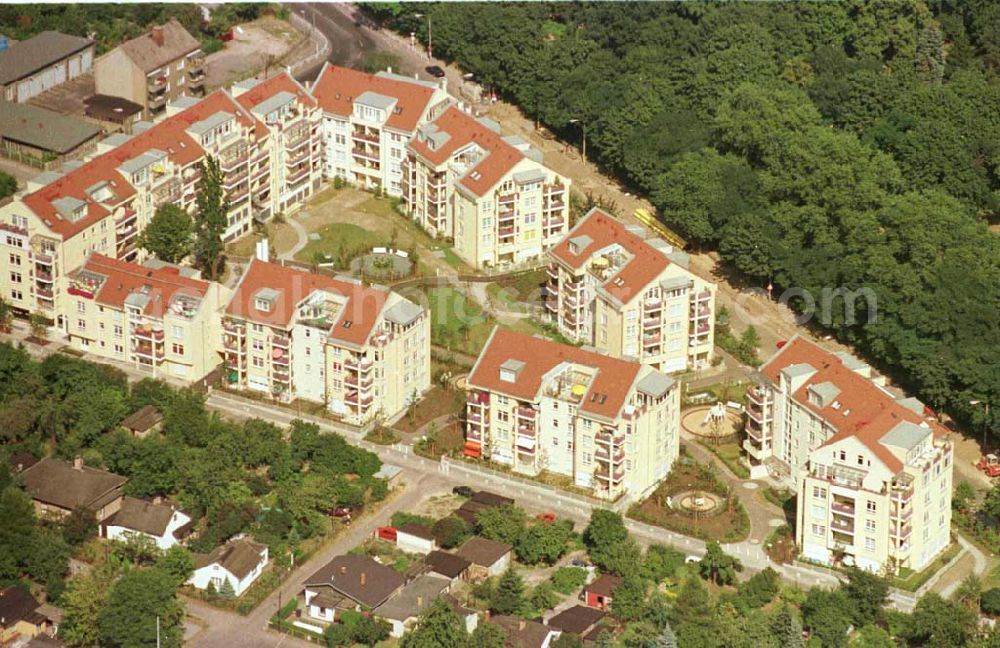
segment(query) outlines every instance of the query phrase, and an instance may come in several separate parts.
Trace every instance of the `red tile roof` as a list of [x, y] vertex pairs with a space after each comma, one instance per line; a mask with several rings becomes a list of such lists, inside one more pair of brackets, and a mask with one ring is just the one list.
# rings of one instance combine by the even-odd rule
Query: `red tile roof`
[[260, 82], [249, 90], [239, 95], [236, 100], [245, 108], [250, 109], [267, 99], [283, 91], [294, 94], [299, 101], [310, 107], [317, 106], [317, 101], [299, 83], [286, 72], [280, 74]]
[[[598, 369], [578, 407], [583, 411], [613, 420], [622, 409], [641, 368], [640, 364], [498, 327], [494, 331], [478, 359], [468, 382], [469, 386], [503, 393], [523, 400], [534, 401], [543, 385], [542, 377], [562, 362], [567, 362]], [[500, 380], [500, 366], [511, 359], [524, 363], [514, 383]], [[607, 397], [603, 402], [590, 400], [595, 393]]]
[[409, 132], [413, 131], [424, 114], [435, 90], [415, 81], [404, 80], [400, 78], [376, 75], [327, 64], [320, 73], [312, 89], [313, 94], [321, 107], [329, 113], [347, 117], [353, 113], [353, 100], [366, 91], [392, 97], [397, 100], [396, 109], [387, 119], [386, 125], [391, 128]]
[[[814, 412], [830, 424], [837, 431], [824, 445], [824, 447], [850, 437], [858, 438], [892, 471], [897, 472], [903, 468], [902, 462], [879, 440], [902, 421], [916, 424], [927, 423], [938, 437], [947, 431], [938, 423], [902, 405], [871, 381], [845, 365], [841, 358], [804, 338], [796, 336], [761, 367], [761, 372], [777, 385], [782, 370], [792, 365], [807, 364], [818, 370], [792, 395], [796, 402]], [[808, 387], [828, 382], [836, 386], [841, 391], [834, 400], [838, 405], [835, 410], [831, 403], [822, 408], [808, 400]]]
[[475, 143], [486, 152], [477, 164], [469, 170], [457, 181], [480, 197], [491, 189], [525, 157], [521, 151], [504, 141], [502, 136], [473, 117], [454, 107], [450, 107], [431, 123], [441, 132], [447, 133], [450, 138], [441, 146], [432, 150], [427, 140], [415, 137], [409, 144], [407, 148], [436, 166], [445, 162], [459, 150]]
[[138, 264], [114, 259], [94, 253], [87, 260], [81, 269], [107, 277], [95, 296], [95, 300], [99, 303], [119, 309], [123, 309], [126, 298], [133, 293], [144, 291], [149, 295], [150, 299], [144, 311], [146, 315], [158, 318], [163, 316], [165, 310], [176, 296], [186, 296], [199, 299], [204, 297], [210, 286], [209, 282], [180, 275], [179, 269], [169, 266], [156, 269], [149, 268]]
[[[116, 169], [123, 163], [153, 149], [162, 150], [174, 164], [184, 166], [200, 159], [205, 154], [200, 145], [186, 133], [186, 129], [218, 112], [235, 113], [244, 125], [263, 128], [259, 121], [250, 116], [224, 91], [216, 91], [195, 105], [135, 136], [122, 145], [89, 161], [35, 192], [26, 196], [23, 201], [50, 229], [65, 240], [94, 224], [110, 213], [106, 206], [92, 202], [85, 191], [99, 182], [108, 182], [111, 190], [117, 197], [116, 203], [133, 195], [136, 191]], [[71, 197], [88, 202], [87, 215], [75, 222], [62, 218], [51, 202], [64, 197]]]
[[[389, 295], [387, 291], [367, 287], [351, 282], [255, 259], [245, 273], [232, 298], [227, 310], [227, 315], [285, 329], [291, 321], [296, 307], [314, 291], [321, 290], [345, 296], [347, 300], [338, 320], [330, 329], [330, 337], [336, 340], [359, 346], [365, 345], [376, 324]], [[280, 293], [272, 311], [262, 311], [255, 308], [254, 299], [258, 292], [267, 287]]]
[[[671, 262], [662, 252], [653, 247], [641, 237], [629, 231], [623, 223], [598, 208], [594, 208], [555, 246], [549, 251], [552, 256], [574, 270], [579, 269], [598, 251], [617, 243], [631, 255], [631, 259], [603, 285], [604, 290], [624, 304], [641, 292], [666, 269]], [[570, 240], [581, 236], [587, 236], [593, 241], [575, 255], [570, 248]]]

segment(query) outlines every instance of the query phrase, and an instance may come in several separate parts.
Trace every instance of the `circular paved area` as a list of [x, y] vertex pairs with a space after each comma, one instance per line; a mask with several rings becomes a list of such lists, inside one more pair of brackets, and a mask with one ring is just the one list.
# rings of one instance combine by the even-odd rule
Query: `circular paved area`
[[759, 484], [755, 482], [750, 481], [746, 481], [741, 484], [744, 489], [751, 490], [755, 490], [759, 488]]
[[725, 437], [736, 434], [742, 425], [742, 416], [727, 409], [723, 418], [717, 423], [713, 422], [708, 415], [712, 406], [703, 406], [690, 409], [683, 413], [681, 423], [684, 430], [689, 433], [699, 437], [711, 439], [716, 436]]

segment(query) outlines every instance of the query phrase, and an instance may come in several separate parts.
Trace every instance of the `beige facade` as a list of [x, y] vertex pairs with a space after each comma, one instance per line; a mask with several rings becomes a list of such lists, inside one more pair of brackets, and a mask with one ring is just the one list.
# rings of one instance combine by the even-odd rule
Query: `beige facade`
[[328, 410], [352, 424], [363, 424], [381, 417], [387, 419], [398, 415], [430, 388], [430, 313], [395, 293], [375, 287], [365, 287], [353, 279], [332, 278], [262, 261], [254, 261], [245, 273], [228, 308], [224, 326], [224, 352], [231, 387], [266, 393], [284, 400], [300, 398], [325, 404]]
[[145, 118], [155, 118], [164, 114], [168, 103], [181, 96], [203, 97], [205, 81], [204, 64], [205, 58], [198, 42], [173, 18], [163, 26], [155, 26], [147, 33], [123, 44], [95, 61], [95, 86], [97, 94], [121, 97], [143, 106]]
[[716, 287], [687, 270], [688, 255], [674, 249], [636, 225], [626, 225], [595, 208], [550, 250], [545, 305], [551, 319], [567, 338], [591, 345], [616, 357], [631, 358], [665, 372], [705, 368], [711, 364], [714, 345], [714, 304]]
[[199, 280], [195, 273], [183, 268], [152, 262], [144, 266], [92, 255], [81, 269], [71, 275], [69, 288], [61, 306], [72, 347], [89, 354], [150, 369], [153, 375], [167, 376], [189, 382], [201, 379], [219, 365], [217, 350], [222, 337], [221, 316], [229, 301], [229, 291], [224, 285]]
[[9, 103], [26, 103], [32, 98], [91, 71], [94, 62], [95, 44], [93, 40], [52, 31], [45, 31], [35, 36], [12, 45], [0, 53], [0, 97]]
[[746, 437], [744, 443], [753, 478], [770, 475], [798, 494], [797, 541], [804, 557], [823, 563], [853, 564], [875, 572], [893, 572], [902, 567], [918, 570], [927, 565], [949, 545], [953, 451], [946, 431], [920, 402], [892, 391], [870, 367], [849, 354], [828, 352], [811, 342], [796, 336], [761, 367], [759, 383], [748, 392]]
[[455, 252], [469, 265], [478, 269], [511, 265], [540, 260], [546, 250], [556, 244], [568, 228], [570, 181], [544, 165], [541, 153], [516, 136], [503, 137], [497, 124], [485, 118], [477, 118], [451, 106], [433, 121], [419, 128], [408, 146], [408, 155], [403, 164], [403, 197], [411, 217], [433, 236], [453, 239]]
[[575, 486], [593, 491], [594, 496], [612, 501], [624, 496], [637, 500], [649, 494], [671, 469], [679, 453], [680, 398], [678, 385], [669, 377], [643, 365], [497, 328], [479, 357], [468, 382], [465, 456], [481, 457], [510, 467], [514, 472], [538, 476], [542, 471], [571, 477]]

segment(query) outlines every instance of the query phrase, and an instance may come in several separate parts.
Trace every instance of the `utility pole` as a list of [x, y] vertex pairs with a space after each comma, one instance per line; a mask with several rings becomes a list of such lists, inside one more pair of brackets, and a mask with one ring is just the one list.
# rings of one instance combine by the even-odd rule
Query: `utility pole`
[[989, 427], [989, 420], [990, 404], [988, 401], [972, 400], [968, 403], [973, 406], [982, 405], [984, 406], [983, 436], [983, 441], [982, 448], [985, 453], [986, 450], [987, 434]]
[[158, 615], [156, 617], [156, 648], [160, 648], [160, 619]]

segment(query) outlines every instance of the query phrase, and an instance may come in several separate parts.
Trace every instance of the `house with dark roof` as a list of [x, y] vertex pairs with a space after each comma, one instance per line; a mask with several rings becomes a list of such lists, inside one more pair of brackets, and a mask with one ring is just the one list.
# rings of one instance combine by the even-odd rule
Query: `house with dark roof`
[[624, 496], [637, 500], [651, 493], [672, 467], [679, 453], [680, 415], [680, 385], [669, 376], [638, 362], [497, 327], [487, 340], [467, 380], [466, 433], [465, 455], [474, 458], [482, 457], [511, 468], [514, 472], [536, 476], [543, 470], [571, 478], [577, 487], [589, 489], [595, 497], [611, 500]]
[[425, 556], [423, 561], [429, 573], [439, 575], [452, 580], [464, 579], [472, 563], [468, 560], [455, 554], [446, 552], [439, 550], [433, 550]]
[[430, 388], [430, 316], [428, 310], [383, 287], [363, 284], [354, 277], [332, 277], [277, 263], [253, 259], [242, 276], [226, 311], [224, 348], [230, 387], [269, 394], [283, 400], [298, 398], [325, 404], [331, 413], [352, 424], [365, 424], [378, 414], [391, 418], [404, 411], [418, 397]]
[[303, 596], [308, 616], [314, 619], [330, 623], [335, 622], [337, 610], [369, 608], [374, 610], [391, 598], [404, 584], [404, 577], [393, 569], [380, 564], [369, 556], [348, 554], [337, 557], [305, 580]]
[[234, 539], [206, 554], [194, 554], [195, 569], [187, 583], [199, 589], [208, 589], [210, 585], [218, 592], [223, 586], [228, 581], [236, 596], [242, 595], [259, 577], [269, 561], [268, 546], [243, 537]]
[[601, 609], [580, 605], [576, 605], [562, 611], [548, 619], [546, 623], [549, 627], [562, 633], [568, 633], [583, 637], [587, 635], [595, 628], [607, 614]]
[[99, 125], [106, 132], [114, 132], [131, 133], [134, 124], [141, 120], [143, 112], [143, 106], [122, 97], [100, 94], [96, 94], [84, 99], [84, 114], [86, 118]]
[[518, 617], [503, 615], [496, 615], [489, 618], [489, 622], [500, 627], [505, 633], [507, 640], [507, 647], [512, 648], [547, 648], [561, 633], [556, 630], [536, 621], [528, 620]]
[[24, 103], [33, 97], [91, 71], [94, 59], [95, 43], [92, 39], [50, 31], [44, 31], [34, 37], [15, 43], [0, 53], [0, 96], [5, 102]]
[[397, 527], [396, 543], [397, 547], [403, 551], [410, 553], [427, 554], [437, 549], [437, 544], [431, 529], [424, 525], [415, 523], [409, 523]]
[[27, 589], [21, 586], [12, 586], [0, 590], [0, 644], [5, 646], [17, 639], [29, 639], [49, 630], [51, 626], [51, 622], [47, 616], [39, 611], [40, 605]]
[[54, 160], [68, 160], [83, 157], [92, 152], [101, 133], [100, 128], [88, 122], [29, 104], [22, 104], [0, 101], [0, 151], [4, 156], [18, 158], [25, 157], [39, 161]]
[[392, 73], [391, 69], [373, 74], [327, 64], [323, 66], [312, 88], [313, 93], [323, 110], [323, 142], [326, 177], [338, 177], [364, 188], [380, 187], [391, 196], [401, 196], [406, 182], [401, 168], [406, 146], [417, 128], [437, 116], [451, 101], [446, 89], [446, 80], [431, 82]]
[[498, 576], [510, 567], [513, 546], [508, 544], [477, 536], [474, 536], [461, 545], [455, 553], [458, 557], [468, 561], [470, 565], [468, 572], [470, 580], [478, 581], [493, 576]]
[[99, 469], [86, 466], [82, 458], [77, 458], [71, 463], [52, 458], [46, 458], [22, 471], [21, 476], [25, 491], [31, 496], [38, 516], [63, 517], [78, 508], [84, 508], [93, 512], [96, 521], [101, 522], [120, 510], [124, 496], [123, 487], [128, 478]]
[[192, 518], [183, 512], [174, 504], [164, 501], [158, 497], [151, 501], [125, 496], [119, 510], [101, 524], [102, 535], [109, 539], [126, 541], [129, 536], [139, 535], [152, 539], [160, 549], [165, 550], [178, 543], [190, 529]]
[[613, 598], [613, 592], [621, 583], [621, 577], [611, 574], [603, 574], [583, 588], [581, 595], [587, 606], [605, 611], [609, 609]]
[[204, 56], [199, 42], [173, 17], [166, 24], [153, 26], [149, 31], [124, 43], [97, 59], [95, 66], [95, 86], [98, 94], [121, 97], [143, 107], [145, 118], [155, 117], [163, 113], [167, 103], [180, 96], [204, 96]]
[[391, 637], [402, 637], [408, 627], [412, 626], [421, 613], [431, 606], [439, 597], [448, 592], [451, 586], [451, 580], [430, 574], [426, 574], [417, 577], [402, 587], [396, 594], [373, 610], [373, 615], [386, 621], [392, 626]]
[[155, 405], [147, 404], [126, 417], [120, 424], [122, 428], [129, 432], [134, 436], [141, 438], [145, 437], [151, 432], [156, 432], [160, 429], [163, 419], [163, 415]]

